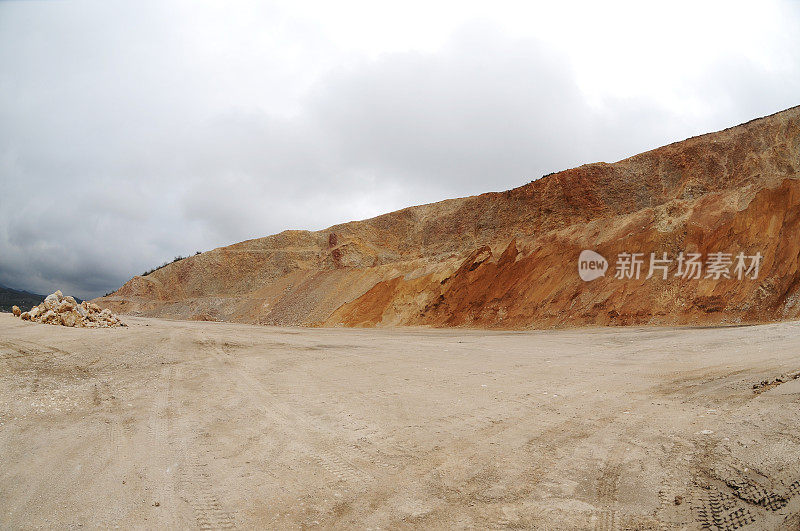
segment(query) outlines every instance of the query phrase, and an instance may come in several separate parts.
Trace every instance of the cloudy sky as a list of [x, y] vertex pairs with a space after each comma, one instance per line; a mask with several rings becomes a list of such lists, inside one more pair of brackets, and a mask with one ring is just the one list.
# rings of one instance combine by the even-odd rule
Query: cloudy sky
[[116, 288], [130, 277], [171, 258], [293, 228], [315, 229], [412, 205], [518, 186], [551, 172], [595, 161], [614, 161], [666, 143], [729, 126], [800, 104], [800, 6], [782, 2], [561, 2], [379, 1], [179, 2], [101, 2], [0, 0], [0, 284], [46, 294], [58, 288], [80, 297], [93, 297]]

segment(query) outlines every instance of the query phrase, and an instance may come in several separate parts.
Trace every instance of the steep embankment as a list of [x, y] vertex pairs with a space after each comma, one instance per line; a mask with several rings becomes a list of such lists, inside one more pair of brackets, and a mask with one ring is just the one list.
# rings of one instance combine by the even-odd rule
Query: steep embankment
[[[221, 248], [176, 262], [145, 277], [135, 277], [100, 303], [116, 312], [180, 318], [215, 319], [267, 324], [349, 326], [413, 325], [501, 327], [558, 326], [601, 324], [694, 324], [754, 322], [800, 317], [800, 139], [800, 106], [735, 127], [665, 146], [613, 164], [590, 164], [554, 174], [515, 189], [409, 208], [367, 220], [347, 223], [316, 232], [290, 231]], [[608, 258], [609, 268], [605, 276], [586, 283], [578, 275], [578, 255], [588, 248]], [[619, 253], [643, 253], [640, 278], [614, 278]], [[677, 276], [679, 254], [700, 254], [703, 268], [699, 278]], [[736, 259], [739, 252], [748, 257], [761, 254], [760, 271], [737, 278]], [[717, 253], [730, 253], [726, 277], [706, 278], [709, 260]], [[665, 251], [669, 260], [667, 280], [659, 269], [648, 279], [651, 252], [662, 258]]]

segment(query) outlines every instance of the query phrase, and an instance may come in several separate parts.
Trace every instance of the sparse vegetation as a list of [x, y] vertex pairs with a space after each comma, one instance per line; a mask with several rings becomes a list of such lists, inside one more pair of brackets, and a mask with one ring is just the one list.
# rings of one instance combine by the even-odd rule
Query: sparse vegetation
[[[160, 265], [145, 272], [140, 275], [142, 276], [146, 276], [160, 269], [165, 267], [170, 264], [180, 261], [189, 257], [185, 257], [178, 255], [170, 262], [166, 261]], [[196, 251], [195, 255], [201, 254], [201, 251]]]
[[[542, 177], [540, 179], [544, 178], [548, 177], [557, 173], [559, 172], [555, 171], [542, 175]], [[536, 182], [538, 179], [534, 179], [529, 182], [529, 184]]]

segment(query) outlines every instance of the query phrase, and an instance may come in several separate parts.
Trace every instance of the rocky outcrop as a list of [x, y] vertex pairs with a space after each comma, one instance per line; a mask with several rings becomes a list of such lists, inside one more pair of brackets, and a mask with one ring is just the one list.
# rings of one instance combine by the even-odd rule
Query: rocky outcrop
[[[145, 277], [136, 277], [100, 302], [117, 312], [187, 319], [200, 314], [211, 319], [282, 325], [365, 326], [419, 325], [517, 328], [586, 325], [747, 323], [800, 318], [800, 108], [794, 108], [732, 128], [671, 144], [613, 164], [595, 163], [549, 175], [516, 189], [409, 208], [367, 220], [342, 224], [319, 232], [290, 231], [225, 247], [175, 262]], [[608, 261], [606, 273], [587, 283], [578, 273], [578, 258], [583, 250], [592, 250]], [[701, 275], [685, 275], [685, 261], [699, 255]], [[750, 265], [758, 255], [758, 271], [736, 268], [740, 256]], [[623, 267], [632, 254], [641, 269], [639, 276]]]
[[70, 327], [91, 328], [102, 328], [126, 326], [121, 320], [108, 309], [101, 309], [96, 303], [85, 301], [78, 303], [72, 296], [64, 296], [59, 289], [45, 298], [44, 302], [26, 312], [21, 312], [15, 305], [13, 313], [23, 320]]

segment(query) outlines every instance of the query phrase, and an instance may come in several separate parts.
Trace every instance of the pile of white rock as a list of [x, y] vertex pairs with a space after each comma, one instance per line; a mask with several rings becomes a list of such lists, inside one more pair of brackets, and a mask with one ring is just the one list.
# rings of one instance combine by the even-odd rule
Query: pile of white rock
[[64, 296], [60, 290], [47, 296], [44, 302], [27, 312], [21, 312], [19, 307], [13, 306], [12, 311], [14, 315], [22, 319], [47, 324], [59, 325], [71, 327], [94, 328], [104, 328], [122, 326], [126, 326], [121, 320], [108, 309], [102, 309], [96, 304], [84, 301], [79, 304], [72, 296]]

